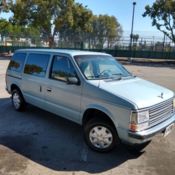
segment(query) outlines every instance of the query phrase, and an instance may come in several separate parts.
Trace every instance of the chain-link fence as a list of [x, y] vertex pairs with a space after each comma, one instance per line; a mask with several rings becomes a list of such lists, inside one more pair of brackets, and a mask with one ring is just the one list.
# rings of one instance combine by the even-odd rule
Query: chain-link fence
[[[130, 37], [129, 36], [125, 36], [118, 38], [112, 39], [114, 38], [102, 37], [100, 36], [88, 37], [88, 35], [82, 35], [81, 37], [77, 36], [73, 36], [69, 35], [69, 37], [62, 37], [56, 36], [54, 39], [54, 48], [75, 49], [100, 51], [109, 53], [115, 56], [126, 57], [133, 57], [156, 58], [162, 58], [175, 59], [175, 44], [166, 37], [159, 37], [155, 36], [149, 37], [142, 37], [134, 35], [132, 39], [132, 43], [130, 43]], [[45, 48], [49, 47], [49, 40], [46, 38], [35, 36], [29, 37], [11, 35], [7, 36], [0, 36], [0, 52], [6, 52], [13, 51], [19, 48]]]

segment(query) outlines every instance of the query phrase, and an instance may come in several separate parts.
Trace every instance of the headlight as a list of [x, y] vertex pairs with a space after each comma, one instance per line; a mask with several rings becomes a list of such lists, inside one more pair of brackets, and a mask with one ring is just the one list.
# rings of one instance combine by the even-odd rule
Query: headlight
[[130, 130], [135, 131], [139, 131], [143, 130], [147, 128], [149, 124], [149, 111], [143, 111], [141, 112], [133, 112], [131, 113], [130, 124]]

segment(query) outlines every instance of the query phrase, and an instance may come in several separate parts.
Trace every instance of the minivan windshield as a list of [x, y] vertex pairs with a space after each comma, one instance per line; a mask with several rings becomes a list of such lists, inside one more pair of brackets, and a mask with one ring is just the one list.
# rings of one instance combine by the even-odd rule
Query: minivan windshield
[[132, 74], [127, 71], [114, 57], [106, 55], [76, 55], [78, 56], [74, 56], [74, 58], [78, 65], [81, 71], [88, 80], [107, 79], [120, 79], [128, 77], [132, 77]]

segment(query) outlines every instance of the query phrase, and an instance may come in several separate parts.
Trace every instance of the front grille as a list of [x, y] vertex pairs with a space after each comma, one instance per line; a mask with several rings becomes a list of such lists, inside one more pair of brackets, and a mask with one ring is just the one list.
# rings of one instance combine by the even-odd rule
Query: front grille
[[166, 101], [153, 106], [154, 107], [149, 108], [149, 116], [150, 118], [149, 123], [149, 127], [155, 126], [156, 125], [168, 119], [172, 116], [173, 112], [173, 99], [170, 99]]

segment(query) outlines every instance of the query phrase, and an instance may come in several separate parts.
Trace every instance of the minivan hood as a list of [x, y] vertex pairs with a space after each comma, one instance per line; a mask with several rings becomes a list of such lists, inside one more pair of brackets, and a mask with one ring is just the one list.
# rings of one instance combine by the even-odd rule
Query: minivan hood
[[174, 93], [172, 91], [160, 86], [145, 80], [138, 78], [132, 78], [134, 79], [117, 80], [110, 81], [108, 80], [100, 80], [98, 84], [98, 87], [113, 94], [122, 98], [128, 101], [133, 103], [138, 109], [146, 108], [156, 104], [164, 101], [173, 97], [174, 95]]

